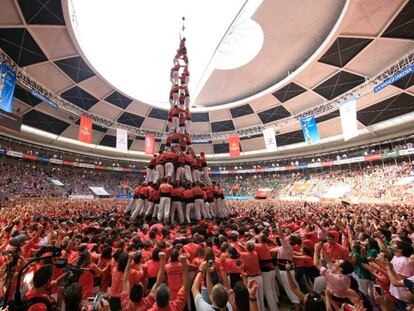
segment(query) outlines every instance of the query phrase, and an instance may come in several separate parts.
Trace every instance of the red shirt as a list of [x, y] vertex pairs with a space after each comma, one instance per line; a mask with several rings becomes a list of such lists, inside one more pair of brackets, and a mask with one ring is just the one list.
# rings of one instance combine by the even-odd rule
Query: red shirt
[[190, 258], [190, 261], [196, 258], [196, 254], [198, 250], [200, 247], [201, 246], [192, 242], [191, 243], [184, 245], [183, 248], [186, 253], [189, 254]]
[[226, 258], [224, 262], [222, 264], [223, 269], [227, 274], [234, 273], [241, 273], [240, 267], [238, 266], [237, 265], [237, 261], [236, 259]]
[[158, 271], [160, 267], [160, 261], [156, 261], [150, 260], [146, 263], [147, 277], [150, 278], [156, 278], [158, 273]]
[[95, 296], [93, 295], [93, 291], [94, 279], [95, 275], [93, 272], [96, 268], [96, 264], [90, 264], [85, 268], [89, 271], [84, 271], [79, 278], [79, 283], [82, 287], [82, 299], [84, 300], [90, 297]]
[[172, 191], [171, 196], [173, 197], [182, 198], [183, 196], [183, 188], [179, 187], [175, 188]]
[[165, 154], [165, 160], [168, 161], [173, 161], [177, 158], [177, 154], [176, 153], [171, 151], [167, 151]]
[[160, 194], [172, 194], [170, 193], [174, 190], [173, 189], [172, 185], [171, 185], [167, 183], [164, 183], [160, 185], [159, 190]]
[[337, 243], [333, 243], [335, 244], [332, 246], [328, 243], [327, 242], [323, 244], [323, 245], [331, 261], [339, 260], [340, 259], [345, 260], [349, 258], [349, 252], [346, 248], [341, 245]]
[[[254, 249], [258, 255], [259, 261], [260, 263], [260, 260], [270, 260], [273, 258], [269, 249], [265, 244], [261, 243], [258, 244], [255, 244], [255, 248]], [[271, 262], [261, 265], [264, 266], [272, 268], [273, 266], [274, 265]]]
[[260, 275], [261, 273], [259, 262], [259, 259], [257, 254], [254, 250], [253, 252], [242, 252], [240, 253], [241, 257], [241, 259], [245, 267], [245, 270], [248, 275]]
[[110, 293], [109, 293], [111, 297], [121, 298], [119, 297], [121, 297], [123, 284], [122, 284], [124, 273], [119, 271], [118, 270], [116, 265], [112, 270], [111, 284]]
[[168, 286], [170, 290], [171, 295], [171, 299], [175, 299], [177, 295], [179, 290], [182, 286], [183, 285], [182, 264], [179, 262], [172, 262], [174, 263], [170, 263], [166, 264], [165, 269], [167, 276], [168, 282]]
[[192, 199], [193, 197], [193, 193], [191, 189], [186, 189], [185, 191], [184, 189], [183, 196], [186, 199]]
[[194, 197], [199, 196], [203, 196], [203, 192], [204, 193], [201, 188], [202, 187], [196, 186], [194, 186], [191, 190], [193, 194]]

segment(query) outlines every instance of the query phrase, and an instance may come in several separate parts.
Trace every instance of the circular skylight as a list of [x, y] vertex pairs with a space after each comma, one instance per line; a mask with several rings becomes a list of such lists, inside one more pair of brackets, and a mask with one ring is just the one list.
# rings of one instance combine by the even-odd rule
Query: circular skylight
[[170, 70], [175, 52], [178, 47], [180, 33], [182, 26], [182, 16], [186, 17], [185, 29], [184, 33], [187, 38], [187, 46], [191, 78], [189, 87], [193, 102], [204, 84], [215, 69], [228, 70], [243, 66], [256, 56], [263, 44], [263, 33], [260, 26], [250, 18], [262, 1], [258, 0], [249, 1], [247, 6], [245, 0], [197, 0], [150, 0], [146, 1], [126, 0], [121, 1], [109, 0], [69, 0], [69, 11], [74, 32], [83, 54], [98, 73], [107, 81], [122, 92], [140, 101], [162, 108], [169, 108], [168, 99], [171, 84], [169, 78]]

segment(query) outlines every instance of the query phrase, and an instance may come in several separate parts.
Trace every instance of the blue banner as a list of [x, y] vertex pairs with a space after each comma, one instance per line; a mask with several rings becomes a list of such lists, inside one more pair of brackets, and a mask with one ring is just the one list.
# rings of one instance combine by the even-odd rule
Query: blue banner
[[389, 78], [380, 84], [376, 86], [373, 90], [374, 93], [376, 93], [380, 91], [388, 86], [393, 83], [414, 72], [414, 64], [410, 66], [405, 68]]
[[13, 109], [13, 101], [15, 86], [15, 81], [16, 81], [14, 72], [5, 64], [0, 64], [0, 109], [1, 109], [7, 112], [12, 113]]
[[50, 100], [50, 99], [45, 96], [37, 91], [38, 90], [33, 90], [32, 89], [31, 94], [44, 102], [50, 106], [55, 109], [58, 109], [58, 105]]
[[133, 197], [130, 193], [130, 195], [116, 195], [115, 198], [120, 199], [131, 199]]
[[225, 199], [232, 200], [247, 200], [253, 198], [250, 196], [225, 196]]
[[6, 154], [6, 150], [1, 148], [0, 149], [0, 155], [5, 155]]
[[314, 116], [313, 115], [302, 119], [300, 120], [303, 133], [305, 140], [308, 144], [315, 144], [319, 142], [320, 138], [320, 137], [316, 123]]
[[41, 162], [48, 163], [50, 162], [49, 159], [50, 158], [38, 156], [37, 159], [37, 160]]

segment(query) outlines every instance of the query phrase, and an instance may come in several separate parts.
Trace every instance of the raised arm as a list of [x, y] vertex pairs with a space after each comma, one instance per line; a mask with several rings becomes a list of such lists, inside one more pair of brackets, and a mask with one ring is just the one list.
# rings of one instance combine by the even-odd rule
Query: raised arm
[[134, 254], [130, 252], [126, 268], [125, 269], [123, 277], [123, 291], [129, 292], [130, 290], [129, 278], [130, 274], [131, 265], [133, 260]]
[[206, 277], [206, 281], [208, 296], [210, 299], [210, 301], [214, 301], [212, 299], [211, 292], [212, 294], [213, 284], [211, 274], [212, 273], [213, 273], [215, 269], [215, 265], [213, 264], [212, 266], [207, 268]]
[[157, 276], [156, 281], [151, 290], [151, 292], [154, 296], [156, 293], [157, 288], [161, 285], [164, 279], [165, 271], [166, 258], [166, 254], [164, 252], [160, 252], [159, 255], [160, 261], [160, 265]]
[[199, 268], [199, 270], [194, 280], [191, 290], [194, 298], [198, 295], [200, 294], [200, 285], [203, 272], [204, 273], [205, 273], [207, 266], [207, 262], [203, 261], [205, 262], [202, 262]]
[[314, 264], [317, 269], [320, 270], [322, 266], [320, 262], [320, 253], [322, 246], [321, 242], [319, 242], [315, 244], [314, 257]]
[[289, 286], [292, 291], [299, 299], [301, 303], [304, 303], [305, 299], [305, 296], [298, 287], [294, 281], [292, 276], [290, 272], [291, 268], [291, 266], [290, 264], [286, 264], [287, 277], [288, 279]]
[[180, 260], [182, 264], [183, 276], [183, 288], [186, 293], [188, 293], [190, 285], [189, 275], [188, 262], [188, 258], [185, 256], [183, 255], [179, 257], [179, 261]]

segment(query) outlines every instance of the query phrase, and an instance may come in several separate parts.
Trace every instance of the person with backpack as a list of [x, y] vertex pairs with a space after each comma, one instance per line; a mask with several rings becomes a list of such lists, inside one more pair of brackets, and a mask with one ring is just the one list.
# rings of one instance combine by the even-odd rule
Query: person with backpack
[[55, 303], [50, 294], [50, 287], [53, 274], [53, 269], [51, 265], [45, 265], [35, 272], [33, 278], [33, 287], [26, 295], [24, 301], [24, 310], [29, 311], [51, 311], [55, 309]]

